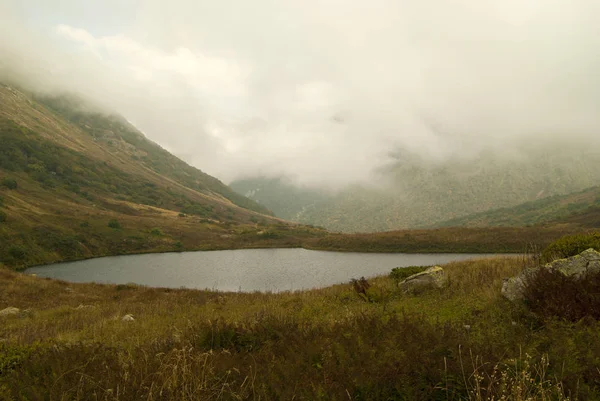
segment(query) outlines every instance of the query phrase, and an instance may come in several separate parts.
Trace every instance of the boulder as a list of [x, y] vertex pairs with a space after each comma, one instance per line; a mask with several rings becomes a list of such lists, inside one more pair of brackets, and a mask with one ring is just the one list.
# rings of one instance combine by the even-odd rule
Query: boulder
[[552, 271], [556, 271], [561, 273], [568, 277], [572, 277], [579, 278], [584, 276], [589, 273], [595, 273], [600, 272], [600, 253], [591, 248], [578, 255], [563, 259], [556, 260], [538, 268], [530, 268], [526, 269], [520, 274], [514, 277], [508, 278], [504, 280], [501, 292], [503, 296], [513, 302], [523, 300], [524, 296], [524, 290], [528, 280], [536, 272], [540, 269], [546, 269]]
[[579, 278], [589, 273], [593, 273], [600, 272], [600, 253], [592, 248], [591, 248], [578, 255], [563, 259], [559, 259], [545, 265], [544, 268], [558, 271], [569, 277], [574, 276], [575, 278]]
[[0, 310], [0, 316], [4, 316], [17, 315], [21, 313], [21, 310], [15, 307], [9, 307], [2, 310]]
[[447, 278], [446, 273], [440, 266], [433, 266], [422, 272], [410, 276], [401, 282], [399, 284], [399, 288], [406, 293], [419, 293], [431, 288], [443, 288], [447, 283]]
[[133, 316], [131, 314], [127, 314], [123, 316], [121, 320], [125, 322], [131, 322], [135, 320]]

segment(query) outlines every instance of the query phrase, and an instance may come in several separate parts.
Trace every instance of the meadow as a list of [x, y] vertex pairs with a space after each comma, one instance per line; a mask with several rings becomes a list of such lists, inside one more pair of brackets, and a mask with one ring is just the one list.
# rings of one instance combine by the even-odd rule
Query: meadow
[[[500, 293], [503, 279], [537, 262], [529, 257], [500, 257], [444, 265], [449, 279], [448, 287], [416, 295], [404, 294], [398, 288], [399, 274], [368, 279], [368, 287], [348, 283], [311, 291], [274, 293], [227, 293], [181, 289], [149, 288], [133, 285], [74, 284], [24, 275], [5, 268], [0, 270], [0, 309], [10, 306], [22, 309], [20, 314], [0, 317], [0, 400], [42, 399], [53, 400], [293, 400], [573, 400], [600, 399], [600, 323], [589, 317], [575, 321], [531, 312], [526, 306], [508, 302]], [[122, 320], [129, 313], [134, 321]]]

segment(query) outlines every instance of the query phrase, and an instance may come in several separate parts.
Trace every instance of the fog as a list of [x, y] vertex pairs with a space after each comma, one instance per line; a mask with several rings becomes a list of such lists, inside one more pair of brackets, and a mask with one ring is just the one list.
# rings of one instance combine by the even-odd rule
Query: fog
[[507, 157], [518, 153], [523, 144], [577, 142], [589, 147], [600, 145], [600, 3], [594, 0], [424, 0], [420, 1], [386, 0], [257, 0], [253, 1], [163, 0], [4, 0], [0, 2], [0, 79], [13, 79], [33, 90], [48, 92], [73, 91], [125, 116], [150, 138], [193, 165], [227, 182], [233, 179], [257, 174], [290, 176], [302, 183], [335, 186], [369, 180], [373, 172], [388, 164], [398, 149], [434, 162], [452, 157], [471, 158], [490, 150]]

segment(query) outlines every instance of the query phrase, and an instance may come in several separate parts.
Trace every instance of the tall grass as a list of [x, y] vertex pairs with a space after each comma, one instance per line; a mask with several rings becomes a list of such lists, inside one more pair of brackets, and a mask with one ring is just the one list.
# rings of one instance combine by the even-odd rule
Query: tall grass
[[[25, 276], [0, 269], [0, 309], [9, 305], [31, 310], [25, 314], [0, 318], [1, 355], [9, 355], [0, 374], [0, 399], [191, 400], [261, 400], [284, 399], [307, 400], [499, 400], [592, 399], [600, 397], [600, 324], [592, 318], [573, 323], [532, 314], [528, 309], [510, 303], [499, 296], [503, 278], [518, 273], [527, 261], [519, 258], [499, 258], [454, 263], [444, 266], [449, 278], [448, 287], [421, 295], [401, 294], [393, 277], [378, 277], [360, 281], [365, 294], [357, 292], [351, 283], [310, 291], [272, 294], [262, 293], [232, 293], [68, 283]], [[134, 322], [121, 321], [123, 314], [133, 314]]]

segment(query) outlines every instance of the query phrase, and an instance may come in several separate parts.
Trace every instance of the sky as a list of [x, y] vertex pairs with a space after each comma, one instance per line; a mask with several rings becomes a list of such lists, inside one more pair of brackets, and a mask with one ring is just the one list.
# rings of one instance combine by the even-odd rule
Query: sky
[[453, 157], [476, 158], [484, 149], [511, 156], [526, 143], [579, 142], [587, 146], [600, 146], [600, 3], [595, 0], [372, 0], [216, 0], [0, 0], [0, 75], [16, 76], [35, 90], [47, 92], [73, 91], [125, 116], [148, 137], [187, 162], [225, 181], [256, 175], [287, 175], [304, 184], [334, 187], [371, 179], [373, 172], [389, 163], [398, 149], [435, 162]]

